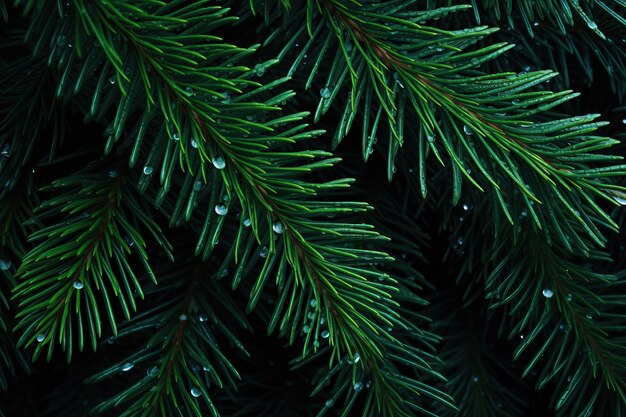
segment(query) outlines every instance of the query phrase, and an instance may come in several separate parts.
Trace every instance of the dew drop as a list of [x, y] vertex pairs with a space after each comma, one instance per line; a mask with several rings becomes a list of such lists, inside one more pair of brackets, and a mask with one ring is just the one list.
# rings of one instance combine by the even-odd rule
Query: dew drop
[[196, 398], [201, 396], [201, 391], [198, 387], [194, 387], [192, 388], [191, 388], [190, 392], [193, 397], [197, 397]]
[[613, 195], [613, 199], [618, 203], [623, 206], [626, 205], [626, 199], [621, 197], [617, 195]]
[[464, 131], [466, 135], [471, 136], [475, 133], [474, 132], [469, 126], [465, 125], [463, 127], [463, 131]]
[[320, 90], [320, 94], [322, 98], [326, 99], [330, 98], [331, 94], [331, 90], [329, 88], [325, 87]]
[[282, 234], [284, 232], [284, 228], [282, 223], [279, 221], [275, 222], [274, 222], [272, 226], [273, 231], [278, 234]]
[[362, 390], [363, 388], [363, 383], [361, 381], [357, 381], [354, 385], [353, 387], [354, 391], [358, 392]]
[[193, 188], [194, 191], [199, 191], [201, 190], [203, 186], [203, 182], [200, 180], [196, 180], [198, 181], [195, 181]]
[[154, 169], [150, 166], [145, 166], [143, 169], [143, 173], [144, 175], [148, 175], [152, 174], [153, 170]]
[[308, 334], [310, 330], [310, 326], [308, 325], [304, 325], [303, 328], [303, 332], [306, 334]]
[[463, 203], [462, 208], [464, 211], [468, 211], [472, 208], [471, 204], [466, 202], [467, 203]]
[[359, 353], [355, 353], [355, 354], [353, 358], [353, 363], [355, 364], [359, 362], [360, 358], [360, 357]]
[[264, 247], [260, 250], [259, 255], [262, 258], [266, 258], [268, 256], [269, 250], [267, 246], [262, 246]]
[[67, 42], [67, 40], [66, 36], [61, 34], [61, 35], [58, 36], [57, 41], [57, 45], [61, 47], [65, 46]]
[[433, 135], [427, 135], [427, 137], [426, 138], [428, 143], [434, 143], [435, 141], [435, 136]]
[[310, 306], [313, 308], [316, 308], [317, 307], [317, 303], [316, 299], [312, 299], [310, 302]]
[[228, 210], [228, 207], [225, 205], [221, 203], [220, 203], [215, 206], [215, 211], [218, 215], [222, 216], [227, 214]]
[[542, 292], [543, 296], [547, 298], [552, 298], [554, 294], [553, 290], [549, 288], [544, 288]]
[[325, 403], [326, 407], [332, 407], [334, 404], [334, 400], [332, 399], [328, 399]]
[[194, 95], [194, 92], [192, 88], [190, 87], [186, 87], [185, 90], [188, 96], [190, 96]]
[[174, 133], [173, 135], [173, 139], [176, 143], [177, 142], [180, 140], [180, 135], [178, 133]]
[[126, 372], [133, 368], [134, 366], [134, 364], [130, 363], [126, 363], [120, 367], [123, 372]]
[[225, 160], [221, 157], [215, 157], [217, 158], [213, 158], [212, 163], [215, 168], [220, 170], [225, 168], [226, 164]]
[[321, 332], [321, 337], [325, 339], [329, 337], [330, 334], [328, 330], [325, 330]]
[[109, 79], [109, 83], [111, 84], [115, 84], [116, 82], [116, 75], [112, 75]]
[[198, 317], [198, 318], [200, 322], [204, 322], [208, 321], [208, 316], [205, 314], [200, 314]]
[[179, 320], [182, 321], [186, 321], [187, 319], [187, 315], [183, 313], [184, 314], [180, 314], [179, 316]]
[[312, 320], [312, 318], [313, 320], [315, 316], [315, 312], [311, 311], [307, 314], [308, 319]]
[[250, 227], [251, 223], [251, 220], [249, 218], [245, 218], [247, 219], [244, 219], [243, 223], [244, 227]]
[[622, 124], [625, 124], [626, 126], [626, 118], [622, 119]]
[[10, 156], [10, 145], [8, 144], [4, 144], [3, 148], [2, 146], [2, 151], [0, 151], [0, 155], [5, 158], [9, 158]]
[[38, 343], [39, 341], [40, 343], [44, 341], [45, 337], [45, 335], [43, 334], [39, 334], [36, 339]]
[[475, 375], [471, 377], [471, 379], [473, 383], [477, 383], [479, 381], [479, 377]]
[[158, 373], [158, 367], [156, 366], [152, 366], [147, 372], [147, 376], [151, 377], [155, 377]]
[[476, 58], [472, 58], [471, 60], [471, 64], [473, 65], [477, 65], [479, 64], [479, 60]]
[[10, 269], [12, 265], [11, 261], [10, 260], [6, 260], [0, 259], [0, 270], [4, 270], [5, 271]]
[[117, 171], [113, 170], [111, 170], [108, 172], [108, 176], [111, 178], [116, 178], [118, 175]]
[[198, 144], [196, 140], [192, 138], [190, 143], [192, 147], [196, 149], [198, 148]]
[[78, 290], [82, 289], [84, 286], [84, 284], [83, 283], [79, 281], [75, 281], [73, 284], [73, 287]]
[[591, 30], [596, 30], [598, 27], [597, 23], [593, 21], [589, 21], [588, 20], [587, 25]]

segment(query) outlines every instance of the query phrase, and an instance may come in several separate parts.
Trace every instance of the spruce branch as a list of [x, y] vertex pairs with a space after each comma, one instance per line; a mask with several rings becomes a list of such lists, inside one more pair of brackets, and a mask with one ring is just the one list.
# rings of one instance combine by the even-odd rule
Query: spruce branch
[[223, 388], [226, 384], [236, 388], [236, 382], [240, 377], [235, 367], [224, 352], [224, 341], [235, 346], [244, 354], [249, 355], [234, 332], [226, 323], [237, 323], [245, 329], [249, 328], [249, 324], [229, 292], [222, 288], [214, 271], [210, 271], [205, 264], [193, 259], [168, 265], [156, 272], [159, 277], [159, 286], [149, 290], [150, 298], [159, 302], [123, 326], [120, 331], [115, 343], [121, 343], [132, 336], [139, 336], [146, 340], [142, 348], [119, 363], [87, 379], [87, 383], [100, 383], [125, 373], [130, 373], [133, 381], [131, 385], [97, 406], [93, 411], [100, 413], [113, 408], [119, 409], [119, 416], [144, 416], [171, 415], [182, 410], [194, 416], [203, 416], [207, 408], [214, 417], [220, 415], [210, 393], [213, 386]]
[[[117, 322], [111, 302], [112, 295], [118, 298], [124, 317], [129, 320], [131, 312], [136, 310], [135, 296], [143, 297], [139, 275], [129, 260], [129, 255], [135, 254], [148, 275], [154, 278], [147, 260], [146, 244], [139, 229], [145, 229], [167, 252], [168, 244], [150, 215], [125, 185], [126, 179], [116, 170], [96, 174], [87, 170], [53, 182], [42, 190], [57, 194], [44, 201], [36, 210], [37, 219], [45, 226], [28, 235], [29, 241], [40, 243], [25, 254], [16, 275], [19, 283], [13, 290], [13, 297], [20, 304], [16, 317], [20, 319], [14, 329], [23, 332], [17, 344], [24, 347], [35, 346], [34, 353], [35, 358], [47, 347], [49, 361], [58, 340], [70, 360], [76, 341], [81, 352], [87, 336], [94, 351], [101, 333], [101, 315], [108, 316], [113, 333], [117, 332]], [[91, 170], [102, 165], [93, 164]]]
[[[494, 266], [486, 280], [486, 288], [493, 294], [497, 292], [499, 297], [492, 306], [507, 306], [507, 311], [514, 323], [509, 335], [510, 339], [521, 333], [515, 359], [532, 350], [523, 377], [536, 368], [539, 372], [537, 385], [540, 389], [550, 383], [557, 383], [558, 388], [552, 401], [553, 406], [564, 413], [578, 416], [589, 415], [589, 410], [597, 408], [596, 401], [604, 396], [602, 390], [612, 391], [622, 405], [626, 404], [626, 376], [623, 371], [626, 360], [626, 351], [619, 341], [623, 338], [618, 324], [624, 317], [621, 311], [622, 296], [611, 294], [623, 286], [623, 282], [618, 276], [595, 272], [587, 265], [573, 260], [560, 249], [546, 244], [545, 240], [532, 229], [525, 229], [514, 243], [511, 231], [499, 237], [508, 240], [507, 251], [498, 242], [498, 248], [494, 248], [492, 259]], [[605, 254], [596, 251], [591, 253], [588, 261], [609, 261]], [[584, 400], [567, 401], [570, 396], [584, 396]], [[595, 387], [591, 393], [582, 394], [591, 386]]]
[[[597, 154], [618, 142], [593, 133], [606, 123], [595, 121], [597, 115], [552, 118], [549, 113], [553, 108], [579, 95], [571, 91], [551, 92], [533, 88], [557, 75], [549, 70], [515, 74], [510, 72], [485, 75], [478, 68], [513, 47], [502, 42], [470, 50], [471, 45], [494, 31], [486, 27], [460, 30], [443, 30], [425, 25], [426, 20], [462, 10], [461, 6], [420, 12], [411, 10], [402, 2], [365, 2], [357, 5], [349, 2], [324, 0], [293, 16], [301, 21], [300, 25], [283, 26], [284, 32], [296, 38], [302, 35], [307, 24], [310, 38], [294, 60], [290, 73], [301, 67], [303, 55], [311, 54], [315, 63], [306, 84], [307, 89], [316, 75], [320, 59], [335, 46], [336, 52], [323, 89], [317, 117], [327, 111], [343, 89], [345, 79], [349, 73], [352, 87], [336, 132], [335, 145], [346, 135], [357, 112], [363, 112], [363, 157], [370, 155], [382, 114], [386, 116], [390, 134], [388, 145], [388, 175], [393, 175], [396, 155], [404, 140], [405, 120], [414, 115], [420, 122], [415, 128], [420, 148], [419, 168], [422, 194], [427, 193], [425, 160], [431, 153], [444, 164], [442, 150], [451, 161], [454, 205], [460, 200], [462, 183], [466, 181], [494, 194], [508, 221], [512, 224], [517, 213], [510, 213], [518, 198], [540, 229], [561, 227], [562, 222], [571, 220], [581, 223], [587, 235], [598, 245], [604, 245], [605, 238], [595, 230], [598, 224], [607, 224], [615, 230], [616, 225], [594, 201], [598, 199], [613, 201], [609, 176], [624, 174], [624, 165], [614, 165], [621, 157]], [[561, 201], [557, 216], [537, 215], [551, 199]], [[520, 194], [506, 194], [502, 191], [507, 183], [514, 184]], [[293, 46], [291, 41], [278, 56], [282, 59]]]
[[[358, 243], [381, 238], [368, 225], [320, 221], [321, 216], [336, 214], [344, 215], [366, 210], [367, 204], [312, 200], [319, 193], [337, 192], [347, 187], [351, 180], [339, 180], [316, 184], [296, 179], [300, 175], [335, 164], [331, 158], [311, 163], [305, 161], [330, 155], [319, 151], [278, 151], [269, 142], [296, 143], [320, 133], [303, 131], [304, 125], [277, 134], [276, 124], [298, 122], [305, 114], [290, 115], [268, 120], [265, 115], [280, 110], [276, 104], [289, 97], [290, 93], [275, 95], [265, 101], [253, 101], [284, 80], [264, 85], [249, 80], [272, 62], [251, 71], [244, 67], [223, 67], [224, 56], [232, 56], [234, 63], [250, 51], [219, 43], [217, 37], [189, 35], [210, 25], [218, 26], [230, 21], [220, 7], [189, 9], [178, 3], [145, 2], [140, 8], [128, 2], [90, 4], [75, 2], [81, 26], [99, 42], [109, 63], [116, 71], [116, 80], [123, 94], [112, 128], [111, 144], [121, 136], [125, 120], [139, 97], [148, 97], [148, 104], [157, 103], [162, 114], [166, 134], [158, 137], [148, 155], [152, 160], [145, 165], [139, 186], [143, 192], [156, 165], [162, 164], [161, 182], [166, 186], [171, 182], [172, 171], [163, 171], [176, 157], [189, 175], [201, 174], [200, 187], [206, 182], [208, 168], [213, 164], [220, 179], [210, 186], [212, 200], [220, 200], [219, 190], [226, 189], [231, 205], [236, 198], [250, 219], [251, 229], [257, 239], [271, 228], [268, 251], [286, 261], [276, 279], [282, 293], [294, 297], [287, 310], [281, 302], [276, 307], [275, 320], [282, 315], [281, 330], [291, 327], [291, 340], [302, 331], [298, 322], [310, 300], [316, 304], [316, 315], [323, 311], [326, 315], [328, 341], [332, 348], [331, 359], [359, 354], [362, 359], [358, 368], [373, 375], [372, 406], [367, 413], [411, 416], [410, 410], [421, 409], [419, 395], [425, 395], [451, 405], [452, 399], [442, 392], [424, 385], [416, 378], [384, 370], [396, 368], [393, 360], [385, 358], [385, 351], [407, 353], [411, 359], [402, 362], [415, 372], [433, 373], [428, 363], [433, 357], [414, 348], [383, 330], [389, 326], [412, 327], [400, 318], [392, 294], [398, 291], [392, 279], [382, 284], [378, 280], [382, 273], [369, 265], [392, 259], [380, 251], [355, 247]], [[137, 91], [135, 81], [126, 89], [127, 78], [120, 63], [128, 61], [141, 77], [144, 92]], [[142, 130], [152, 121], [146, 109], [131, 157], [131, 166], [141, 154]], [[234, 96], [218, 93], [224, 99], [216, 104], [203, 100], [224, 87]], [[214, 209], [219, 216], [227, 213], [228, 206], [220, 202]], [[80, 60], [82, 52], [80, 37], [76, 37], [76, 59]], [[314, 339], [313, 352], [318, 349], [320, 333], [304, 337]], [[178, 144], [168, 153], [162, 152], [170, 141]], [[272, 237], [283, 234], [279, 250]], [[246, 117], [253, 114], [261, 115], [256, 121]], [[186, 211], [187, 218], [193, 210], [193, 203]], [[219, 59], [219, 66], [211, 67], [212, 61]], [[205, 216], [205, 226], [210, 227], [209, 216]], [[312, 350], [305, 345], [303, 356]], [[161, 37], [150, 36], [151, 32], [159, 32]], [[263, 288], [263, 281], [258, 281], [256, 287]], [[294, 178], [291, 185], [284, 178]]]

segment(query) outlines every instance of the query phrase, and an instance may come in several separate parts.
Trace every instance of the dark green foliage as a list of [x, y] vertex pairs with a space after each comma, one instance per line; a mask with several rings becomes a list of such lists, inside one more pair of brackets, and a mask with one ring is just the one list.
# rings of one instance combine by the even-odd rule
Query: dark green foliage
[[620, 207], [626, 204], [620, 126], [624, 108], [626, 3], [621, 0], [480, 1], [348, 0], [107, 0], [0, 0], [0, 92], [0, 362], [1, 414], [55, 416], [406, 416], [626, 416], [626, 367], [624, 253], [620, 232], [625, 222]]

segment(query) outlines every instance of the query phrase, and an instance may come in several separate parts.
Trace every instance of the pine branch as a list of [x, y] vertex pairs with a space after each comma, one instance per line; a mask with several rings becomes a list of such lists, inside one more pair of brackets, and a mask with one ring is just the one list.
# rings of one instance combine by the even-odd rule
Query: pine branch
[[[45, 226], [29, 235], [29, 240], [40, 242], [24, 256], [16, 274], [19, 284], [13, 291], [13, 298], [19, 301], [18, 323], [14, 329], [23, 331], [18, 343], [22, 347], [35, 346], [34, 358], [47, 346], [49, 361], [53, 353], [56, 340], [71, 359], [75, 341], [82, 352], [85, 336], [89, 337], [93, 350], [97, 348], [97, 339], [102, 335], [100, 315], [107, 315], [113, 332], [117, 332], [115, 311], [111, 303], [111, 292], [118, 298], [124, 317], [129, 320], [131, 311], [137, 310], [134, 299], [137, 295], [143, 298], [139, 276], [129, 261], [129, 255], [135, 254], [148, 275], [154, 277], [147, 261], [146, 244], [139, 229], [144, 229], [167, 251], [168, 245], [150, 215], [124, 186], [126, 178], [116, 170], [95, 174], [103, 165], [95, 163], [87, 170], [54, 182], [43, 190], [58, 193], [36, 208], [37, 219]], [[98, 292], [102, 298], [99, 303], [97, 299]]]
[[[499, 301], [495, 301], [494, 306], [506, 306], [515, 323], [509, 335], [510, 339], [519, 334], [520, 343], [515, 353], [515, 358], [532, 349], [523, 377], [537, 367], [539, 373], [537, 385], [540, 389], [550, 383], [557, 383], [557, 388], [552, 403], [555, 408], [569, 415], [583, 416], [599, 406], [595, 402], [603, 396], [602, 391], [606, 389], [613, 391], [620, 399], [621, 406], [626, 404], [626, 376], [623, 371], [626, 358], [626, 351], [620, 341], [622, 337], [619, 323], [625, 318], [621, 312], [622, 296], [616, 295], [624, 283], [615, 276], [594, 272], [588, 266], [575, 263], [561, 250], [547, 245], [542, 238], [529, 228], [520, 234], [519, 240], [513, 240], [512, 231], [500, 237], [509, 240], [505, 251], [500, 241], [492, 256], [494, 267], [486, 281], [487, 289], [493, 293], [498, 292]], [[608, 260], [604, 254], [594, 252], [588, 260]], [[596, 386], [591, 393], [587, 391], [591, 386]], [[571, 396], [577, 400], [567, 401]], [[605, 384], [597, 383], [600, 378]]]
[[[388, 175], [393, 175], [396, 155], [404, 140], [405, 119], [417, 119], [422, 123], [416, 128], [420, 148], [419, 169], [423, 196], [427, 192], [425, 161], [430, 153], [443, 163], [443, 150], [451, 161], [454, 205], [460, 200], [462, 182], [467, 181], [494, 194], [509, 223], [513, 223], [512, 207], [522, 203], [540, 229], [565, 227], [563, 222], [572, 220], [583, 225], [586, 234], [598, 245], [603, 245], [606, 239], [597, 230], [597, 224], [607, 224], [615, 230], [616, 225], [594, 201], [598, 198], [613, 201], [612, 186], [607, 177], [624, 174], [624, 166], [612, 164], [620, 157], [596, 154], [618, 142], [592, 134], [603, 122], [593, 122], [597, 115], [580, 116], [552, 119], [547, 112], [578, 95], [569, 91], [554, 93], [532, 89], [555, 76], [553, 72], [506, 73], [485, 75], [478, 71], [479, 66], [506, 52], [512, 46], [503, 43], [472, 49], [468, 47], [494, 31], [486, 27], [451, 31], [427, 26], [421, 22], [461, 10], [461, 6], [421, 12], [411, 11], [401, 2], [367, 2], [357, 6], [331, 0], [306, 3], [310, 6], [291, 18], [301, 22], [283, 26], [283, 37], [293, 37], [277, 57], [284, 58], [307, 28], [310, 38], [294, 59], [290, 74], [301, 66], [305, 54], [314, 62], [305, 87], [310, 87], [326, 51], [337, 50], [323, 89], [317, 116], [327, 111], [343, 89], [345, 79], [349, 73], [352, 86], [334, 140], [337, 144], [347, 133], [358, 110], [363, 116], [363, 152], [365, 159], [371, 152], [382, 115], [386, 117], [390, 133], [388, 145]], [[550, 200], [561, 200], [556, 216], [537, 215], [541, 208], [534, 203], [548, 204]], [[515, 185], [519, 194], [506, 194], [502, 190], [506, 183]]]
[[[141, 416], [172, 415], [182, 410], [189, 415], [202, 416], [207, 408], [214, 417], [220, 415], [209, 393], [213, 385], [222, 388], [226, 385], [235, 386], [240, 375], [223, 351], [225, 340], [247, 354], [235, 331], [227, 325], [231, 322], [237, 322], [244, 328], [250, 327], [229, 293], [225, 291], [217, 281], [218, 277], [197, 260], [190, 259], [184, 262], [168, 265], [156, 273], [159, 277], [159, 287], [150, 290], [150, 298], [157, 303], [132, 320], [121, 329], [117, 340], [118, 344], [133, 336], [147, 339], [143, 347], [120, 363], [113, 366], [88, 379], [90, 383], [100, 382], [121, 374], [131, 374], [133, 384], [96, 407], [94, 411], [99, 413], [116, 407], [120, 416]], [[191, 385], [182, 384], [181, 380]]]

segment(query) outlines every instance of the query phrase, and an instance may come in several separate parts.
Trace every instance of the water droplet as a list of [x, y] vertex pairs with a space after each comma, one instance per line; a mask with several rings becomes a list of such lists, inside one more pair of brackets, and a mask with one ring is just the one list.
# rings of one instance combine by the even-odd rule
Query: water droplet
[[320, 94], [322, 98], [327, 99], [331, 97], [331, 91], [329, 88], [325, 87], [320, 90]]
[[360, 357], [359, 353], [355, 353], [355, 354], [353, 358], [353, 363], [355, 364], [359, 362], [360, 358]]
[[260, 250], [259, 255], [262, 258], [266, 258], [268, 256], [269, 250], [267, 246], [262, 246], [264, 247]]
[[73, 284], [73, 287], [78, 290], [82, 289], [84, 286], [84, 284], [83, 283], [79, 281], [75, 281]]
[[334, 404], [334, 400], [332, 399], [330, 399], [325, 402], [326, 407], [332, 407]]
[[354, 385], [353, 388], [354, 390], [358, 392], [358, 391], [362, 390], [363, 386], [363, 383], [361, 381], [357, 381]]
[[330, 334], [328, 330], [325, 330], [321, 332], [321, 337], [325, 339], [329, 337]]
[[464, 239], [463, 237], [459, 237], [456, 242], [456, 245], [461, 246], [464, 244]]
[[109, 79], [109, 83], [111, 84], [115, 84], [116, 82], [116, 75], [112, 75]]
[[186, 321], [187, 319], [187, 315], [183, 313], [184, 314], [180, 314], [179, 316], [179, 320], [182, 321]]
[[218, 215], [222, 216], [227, 214], [228, 210], [228, 207], [225, 205], [221, 203], [220, 203], [215, 206], [215, 211]]
[[303, 328], [303, 332], [306, 334], [308, 334], [310, 330], [310, 326], [308, 325], [304, 325]]
[[623, 120], [622, 118], [622, 123], [626, 125], [626, 118], [624, 118]]
[[39, 334], [36, 339], [38, 343], [39, 342], [43, 342], [45, 338], [45, 334]]
[[158, 373], [158, 367], [156, 366], [154, 366], [147, 370], [147, 376], [151, 377], [155, 377]]
[[6, 260], [0, 259], [0, 270], [4, 270], [5, 271], [10, 269], [12, 265], [12, 263], [10, 260]]
[[192, 147], [196, 149], [198, 148], [198, 144], [196, 140], [192, 138], [190, 143]]
[[311, 299], [309, 304], [312, 308], [316, 308], [317, 306], [317, 300], [315, 299]]
[[215, 157], [217, 158], [213, 158], [212, 163], [215, 168], [220, 170], [225, 168], [226, 164], [225, 160], [221, 157]]
[[511, 103], [514, 105], [516, 105], [520, 104], [521, 100], [517, 99], [513, 99]]
[[620, 196], [613, 194], [613, 196], [612, 196], [615, 201], [621, 205], [626, 205], [626, 198], [624, 198]]
[[153, 170], [154, 169], [150, 166], [145, 166], [143, 169], [143, 173], [144, 175], [148, 175], [152, 174]]
[[544, 288], [542, 292], [543, 296], [547, 298], [552, 298], [554, 294], [553, 290], [549, 288]]
[[473, 383], [477, 383], [479, 381], [479, 377], [475, 375], [471, 377], [471, 379]]
[[194, 92], [192, 88], [190, 87], [186, 87], [185, 90], [188, 96], [190, 96], [194, 95]]
[[572, 297], [573, 298], [571, 293], [569, 294], [567, 294], [566, 299], [566, 301], [572, 301]]
[[592, 21], [588, 21], [587, 24], [588, 27], [592, 30], [596, 30], [598, 27], [596, 22]]
[[471, 64], [473, 65], [477, 65], [479, 64], [479, 60], [476, 58], [472, 58], [471, 60]]
[[199, 314], [198, 318], [200, 322], [204, 322], [208, 321], [208, 316], [205, 314]]
[[192, 388], [191, 388], [190, 392], [193, 397], [197, 397], [196, 398], [201, 396], [201, 391], [198, 387], [194, 387]]
[[587, 314], [586, 317], [587, 319], [592, 320], [593, 320], [593, 318], [591, 314]]
[[463, 129], [464, 133], [469, 136], [471, 136], [475, 133], [474, 132], [469, 126], [465, 125], [464, 124]]
[[315, 316], [315, 312], [313, 311], [309, 311], [307, 315], [308, 319], [313, 320]]
[[559, 328], [561, 331], [565, 331], [566, 330], [566, 326], [564, 324], [560, 324], [559, 327]]
[[321, 317], [320, 320], [320, 324], [323, 325], [324, 325], [326, 321], [325, 318], [326, 317]]
[[245, 218], [247, 219], [244, 219], [243, 223], [244, 227], [250, 227], [251, 223], [251, 220], [249, 218]]
[[314, 340], [313, 343], [314, 348], [320, 347], [318, 346], [320, 345], [318, 340]]
[[4, 144], [3, 148], [2, 146], [2, 150], [0, 153], [1, 156], [7, 158], [11, 157], [10, 156], [10, 145], [8, 144]]
[[108, 176], [111, 178], [116, 178], [118, 175], [117, 171], [113, 170], [111, 170], [108, 172]]
[[200, 180], [196, 180], [193, 186], [193, 190], [196, 191], [196, 192], [201, 190], [203, 186], [203, 182]]
[[173, 135], [173, 139], [176, 143], [177, 142], [180, 140], [180, 135], [178, 133], [174, 133]]
[[540, 26], [539, 25], [539, 23], [540, 22], [537, 21], [533, 22], [533, 26], [536, 27]]
[[520, 337], [520, 339], [524, 339], [524, 335], [522, 334], [518, 337]]
[[279, 221], [275, 222], [274, 222], [272, 226], [273, 231], [278, 234], [282, 234], [284, 232], [284, 228], [282, 223]]
[[134, 364], [130, 363], [126, 363], [121, 366], [121, 370], [124, 372], [126, 372], [133, 368], [134, 366]]
[[467, 203], [463, 203], [462, 208], [465, 211], [469, 211], [472, 207], [472, 205], [471, 204], [466, 202]]
[[433, 135], [427, 135], [427, 137], [426, 138], [428, 143], [434, 143], [435, 141], [435, 136]]
[[261, 64], [257, 64], [256, 63], [255, 68], [256, 75], [260, 77], [260, 76], [264, 75], [265, 71], [265, 69]]
[[253, 121], [254, 117], [255, 116], [249, 115], [247, 115], [246, 118], [248, 121]]

